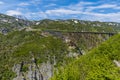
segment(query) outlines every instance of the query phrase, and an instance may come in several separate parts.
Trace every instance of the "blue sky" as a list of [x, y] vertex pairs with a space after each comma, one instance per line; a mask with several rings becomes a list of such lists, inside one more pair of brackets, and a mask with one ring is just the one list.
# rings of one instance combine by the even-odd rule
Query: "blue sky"
[[100, 21], [120, 22], [120, 0], [0, 0], [0, 13], [3, 13], [9, 15], [22, 15], [28, 18], [29, 19], [34, 20], [47, 19], [45, 18], [52, 19], [79, 19], [83, 20]]

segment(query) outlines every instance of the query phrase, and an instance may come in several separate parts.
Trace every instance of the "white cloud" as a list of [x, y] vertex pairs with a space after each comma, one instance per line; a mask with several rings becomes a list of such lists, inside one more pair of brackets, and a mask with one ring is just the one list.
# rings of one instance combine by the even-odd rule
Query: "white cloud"
[[0, 5], [4, 4], [4, 2], [0, 1]]
[[[120, 16], [120, 14], [119, 16], [120, 12], [116, 13], [111, 13], [105, 14], [101, 13], [89, 12], [85, 12], [82, 14], [86, 14], [81, 18], [88, 20], [90, 20], [97, 21], [95, 20], [100, 21], [107, 21], [116, 22], [120, 22], [120, 18], [119, 20]], [[111, 15], [112, 15], [112, 16], [111, 17]]]
[[16, 15], [21, 15], [23, 14], [19, 11], [14, 10], [10, 10], [6, 12], [6, 14], [11, 16]]
[[42, 0], [32, 0], [29, 2], [35, 5], [39, 5], [38, 4], [42, 3]]
[[63, 8], [60, 9], [48, 10], [45, 12], [46, 14], [53, 15], [57, 15], [64, 14], [68, 15], [73, 14], [80, 14], [82, 12], [73, 10], [67, 9], [61, 9]]
[[[30, 12], [32, 11], [27, 8], [25, 8], [18, 6], [21, 7], [17, 9], [16, 7], [16, 10], [8, 10], [6, 13], [9, 15], [23, 15], [27, 17], [29, 19], [35, 19], [33, 20], [37, 19], [52, 18], [62, 18], [60, 19], [65, 18], [72, 18], [74, 17], [79, 19], [92, 20], [105, 21], [109, 21], [120, 22], [120, 8], [119, 4], [115, 3], [117, 4], [113, 3], [114, 4], [109, 3], [105, 4], [106, 3], [100, 3], [96, 2], [98, 3], [92, 2], [80, 2], [76, 4], [72, 4], [67, 6], [59, 6], [58, 8], [50, 9], [42, 11], [40, 10], [42, 9], [37, 9], [40, 11], [36, 12]], [[37, 4], [42, 3], [42, 0], [31, 0], [31, 2], [27, 3], [21, 3], [18, 5], [24, 6], [28, 6], [26, 5], [32, 4], [37, 2]], [[109, 10], [108, 11], [111, 9], [114, 9], [118, 11], [116, 12], [110, 11], [109, 13], [105, 11]], [[55, 6], [57, 5], [52, 3], [46, 6], [47, 7]], [[20, 12], [22, 12], [27, 12], [24, 14]], [[41, 7], [36, 6], [37, 7], [36, 9]], [[96, 12], [93, 10], [97, 10]]]
[[104, 5], [96, 6], [96, 8], [114, 8], [118, 6], [115, 4], [102, 4]]
[[[41, 19], [46, 18], [51, 18], [51, 17], [55, 19], [56, 18], [63, 18], [67, 16], [68, 18], [72, 18], [74, 17], [80, 19], [88, 20], [97, 21], [95, 20], [100, 21], [107, 21], [120, 22], [120, 11], [118, 10], [118, 12], [103, 13], [106, 11], [104, 10], [109, 8], [109, 10], [112, 9], [116, 9], [120, 9], [120, 6], [118, 4], [114, 4], [108, 3], [107, 4], [101, 3], [101, 4], [90, 2], [79, 2], [79, 3], [66, 6], [62, 6], [58, 8], [44, 11], [45, 12], [41, 11], [41, 12], [30, 13], [25, 16], [28, 16], [29, 14], [29, 18], [31, 17], [32, 19], [32, 17]], [[101, 13], [92, 11], [95, 10], [101, 10]], [[50, 6], [54, 6], [54, 4], [49, 4], [51, 5], [47, 5]]]
[[43, 7], [49, 7], [56, 6], [56, 4], [52, 3], [50, 4], [49, 4]]
[[85, 5], [91, 5], [96, 3], [92, 2], [78, 2], [80, 3], [76, 4], [76, 6]]
[[49, 17], [46, 15], [48, 14], [43, 13], [45, 12], [39, 11], [41, 12], [29, 12], [25, 14], [24, 15], [29, 19], [35, 20], [36, 19], [41, 19]]
[[19, 6], [27, 6], [31, 4], [27, 3], [23, 3], [25, 2], [21, 3], [20, 2]]
[[98, 3], [90, 2], [82, 2], [84, 1], [80, 2], [76, 4], [72, 4], [68, 6], [65, 6], [69, 9], [76, 10], [81, 10], [81, 11], [85, 9], [87, 6], [90, 6]]
[[97, 9], [105, 9], [109, 8], [112, 9], [120, 9], [120, 7], [118, 5], [114, 4], [104, 4], [96, 6], [91, 6], [87, 7], [86, 11], [91, 11]]
[[116, 9], [120, 10], [120, 5], [119, 7], [115, 7], [114, 9]]
[[[46, 10], [44, 13], [50, 16], [57, 17], [55, 16], [61, 17], [66, 16], [66, 15], [70, 17], [68, 18], [71, 18], [76, 15], [77, 16], [78, 16], [77, 18], [81, 19], [92, 20], [105, 21], [109, 21], [120, 22], [120, 6], [118, 4], [114, 4], [108, 3], [109, 4], [100, 3], [102, 4], [87, 2], [80, 2], [77, 4], [73, 4], [68, 6], [64, 6], [56, 9], [50, 10]], [[105, 9], [109, 9], [107, 10], [114, 9], [118, 9], [117, 12], [115, 12], [105, 13]], [[95, 12], [92, 10], [100, 10], [104, 11], [100, 13], [99, 12]], [[79, 16], [82, 15], [84, 16]]]

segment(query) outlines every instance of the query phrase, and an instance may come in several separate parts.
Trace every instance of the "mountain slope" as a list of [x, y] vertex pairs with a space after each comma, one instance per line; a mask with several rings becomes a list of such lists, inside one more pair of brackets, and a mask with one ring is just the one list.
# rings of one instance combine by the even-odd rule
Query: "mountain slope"
[[[24, 19], [21, 18], [21, 16], [15, 17], [9, 16], [2, 14], [0, 14], [0, 44], [0, 80], [37, 80], [44, 80], [42, 79], [48, 80], [53, 74], [54, 68], [56, 71], [59, 66], [64, 66], [66, 65], [77, 58], [81, 55], [80, 52], [83, 51], [87, 51], [91, 49], [110, 37], [110, 35], [105, 35], [87, 34], [76, 34], [72, 33], [69, 34], [70, 31], [75, 31], [75, 32], [79, 31], [83, 32], [87, 31], [100, 32], [116, 32], [120, 31], [120, 24], [118, 23], [95, 22], [88, 21], [74, 20], [51, 20], [31, 21]], [[80, 59], [72, 63], [70, 64], [72, 65], [66, 66], [69, 68], [63, 69], [67, 73], [65, 73], [58, 75], [60, 76], [56, 75], [53, 79], [58, 80], [62, 78], [66, 80], [67, 79], [78, 80], [81, 76], [84, 80], [86, 77], [86, 73], [88, 77], [91, 76], [92, 70], [95, 70], [91, 67], [97, 66], [99, 62], [99, 64], [105, 66], [99, 61], [103, 61], [105, 60], [104, 55], [99, 54], [95, 54], [97, 56], [94, 56], [94, 55], [95, 51], [99, 53], [103, 53], [96, 49], [84, 56], [80, 57]], [[116, 75], [115, 77], [117, 78], [118, 73], [116, 73], [117, 68], [113, 65], [109, 67], [115, 70]], [[81, 66], [86, 66], [84, 70], [83, 68], [79, 69], [80, 65]], [[104, 51], [104, 49], [108, 47], [103, 45], [103, 49], [100, 51]], [[90, 64], [94, 64], [94, 61], [96, 65], [91, 65], [89, 69], [88, 67]], [[110, 62], [109, 61], [108, 54], [106, 57], [108, 62]], [[118, 55], [117, 53], [117, 49], [116, 50], [115, 52], [116, 54], [112, 56], [114, 56]], [[119, 47], [119, 44], [117, 43], [118, 44], [115, 48]], [[76, 77], [72, 77], [75, 76], [74, 73], [77, 74]], [[115, 61], [118, 60], [116, 56]], [[79, 73], [78, 70], [83, 72]], [[107, 65], [111, 64], [113, 63], [108, 63]], [[83, 76], [79, 75], [83, 73]], [[56, 31], [58, 31], [59, 32], [57, 34]], [[108, 51], [109, 53], [109, 48], [106, 52]], [[105, 43], [103, 44], [107, 44], [109, 43]], [[112, 61], [115, 59], [110, 60]], [[59, 33], [60, 30], [61, 33]], [[87, 73], [90, 72], [90, 74]], [[112, 47], [112, 42], [111, 45]], [[84, 71], [81, 70], [83, 69]]]
[[120, 34], [118, 35], [117, 35], [113, 37], [109, 40], [103, 43], [98, 47], [94, 49], [87, 54], [83, 56], [82, 56], [77, 60], [73, 62], [64, 68], [60, 68], [58, 72], [57, 70], [56, 76], [55, 74], [54, 77], [50, 80], [120, 80], [120, 61], [119, 63], [120, 59]]
[[54, 20], [46, 19], [38, 21], [32, 21], [28, 20], [25, 18], [21, 16], [15, 16], [15, 17], [2, 14], [0, 14], [0, 31], [1, 33], [5, 33], [10, 32], [14, 30], [18, 30], [25, 29], [23, 28], [30, 26], [28, 27], [32, 27], [36, 29], [49, 30], [56, 30], [60, 31], [58, 30], [67, 31], [77, 31], [86, 32], [86, 31], [93, 32], [91, 31], [96, 32], [119, 32], [120, 30], [120, 23], [111, 22], [107, 22], [91, 21], [87, 21], [74, 19], [62, 20]]
[[[23, 75], [26, 80], [27, 75], [26, 77], [25, 75], [29, 74], [27, 72], [31, 71], [29, 70], [30, 66], [35, 66], [35, 64], [40, 67], [41, 65], [42, 67], [42, 63], [44, 63], [43, 66], [44, 68], [46, 64], [47, 66], [47, 62], [49, 62], [48, 66], [53, 65], [57, 66], [67, 62], [63, 61], [69, 59], [65, 56], [68, 52], [67, 51], [67, 47], [66, 43], [65, 43], [60, 39], [50, 35], [44, 36], [40, 33], [42, 32], [27, 32], [23, 30], [21, 31], [16, 31], [9, 33], [7, 34], [9, 35], [4, 35], [0, 34], [0, 53], [0, 80], [11, 80], [17, 76], [18, 77], [20, 77], [20, 75], [18, 75], [18, 73]], [[45, 74], [41, 73], [38, 74], [41, 75], [45, 78]], [[43, 67], [41, 70], [45, 72]], [[37, 69], [39, 68], [37, 67], [36, 69], [36, 67], [32, 70]], [[23, 66], [20, 68], [18, 67]], [[32, 63], [33, 61], [34, 63]], [[31, 78], [30, 76], [29, 78]], [[18, 80], [18, 78], [16, 79]], [[36, 60], [33, 60], [34, 59]], [[34, 74], [34, 71], [33, 72]], [[52, 72], [51, 73], [52, 75]]]
[[35, 27], [36, 29], [40, 29], [38, 28], [45, 30], [56, 30], [60, 31], [58, 30], [67, 31], [74, 31], [78, 32], [76, 31], [85, 32], [116, 32], [120, 31], [120, 23], [110, 22], [106, 22], [92, 21], [87, 21], [74, 19], [62, 20], [54, 20], [44, 19], [46, 20], [37, 21]]
[[17, 17], [10, 16], [2, 14], [0, 14], [0, 32], [3, 33], [12, 32], [10, 31], [17, 30], [23, 28], [27, 26], [29, 26], [33, 24], [32, 21], [31, 21]]

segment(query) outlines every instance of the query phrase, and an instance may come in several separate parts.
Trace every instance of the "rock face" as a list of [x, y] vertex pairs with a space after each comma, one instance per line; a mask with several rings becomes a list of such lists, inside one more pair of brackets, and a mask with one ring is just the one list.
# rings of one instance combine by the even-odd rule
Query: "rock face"
[[[16, 73], [16, 77], [12, 80], [48, 80], [51, 76], [52, 78], [53, 72], [53, 67], [50, 63], [49, 61], [46, 63], [42, 63], [41, 65], [37, 65], [35, 62], [35, 61], [34, 59], [31, 63], [27, 63], [23, 62], [19, 64], [15, 64], [12, 70], [14, 70], [12, 71]], [[27, 65], [26, 69], [27, 68], [24, 72], [25, 65], [26, 67]]]
[[120, 67], [120, 62], [116, 60], [112, 61], [115, 63], [117, 67]]
[[40, 67], [40, 72], [42, 73], [43, 79], [44, 80], [48, 80], [51, 76], [52, 78], [53, 72], [53, 67], [48, 61], [47, 63], [43, 63]]
[[26, 80], [43, 80], [43, 77], [39, 69], [36, 64], [32, 64], [29, 66], [29, 70], [27, 74], [26, 75]]
[[17, 77], [12, 80], [25, 80], [21, 71], [22, 67], [22, 64], [18, 64], [14, 65], [14, 66], [12, 70], [16, 73]]

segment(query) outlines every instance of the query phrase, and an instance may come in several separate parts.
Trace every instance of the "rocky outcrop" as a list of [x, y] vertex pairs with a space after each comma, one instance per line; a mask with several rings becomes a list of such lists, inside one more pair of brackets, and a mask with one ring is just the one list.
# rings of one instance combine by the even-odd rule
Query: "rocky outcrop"
[[12, 72], [15, 72], [17, 76], [17, 77], [12, 80], [25, 80], [23, 74], [21, 70], [23, 65], [22, 63], [19, 64], [15, 64], [12, 70], [14, 71]]
[[46, 62], [48, 63], [42, 63], [42, 64], [39, 69], [43, 77], [43, 80], [48, 80], [51, 76], [52, 78], [53, 72], [53, 66], [49, 63], [51, 62]]
[[113, 60], [113, 61], [117, 67], [120, 67], [120, 62], [116, 60]]
[[[12, 71], [16, 73], [16, 77], [12, 80], [48, 80], [51, 76], [52, 78], [53, 72], [53, 67], [50, 63], [49, 61], [46, 63], [42, 63], [41, 65], [37, 65], [35, 59], [33, 59], [32, 62], [28, 63], [24, 62], [22, 62], [19, 64], [15, 64], [12, 70], [14, 70]], [[24, 70], [25, 67], [26, 70]]]

